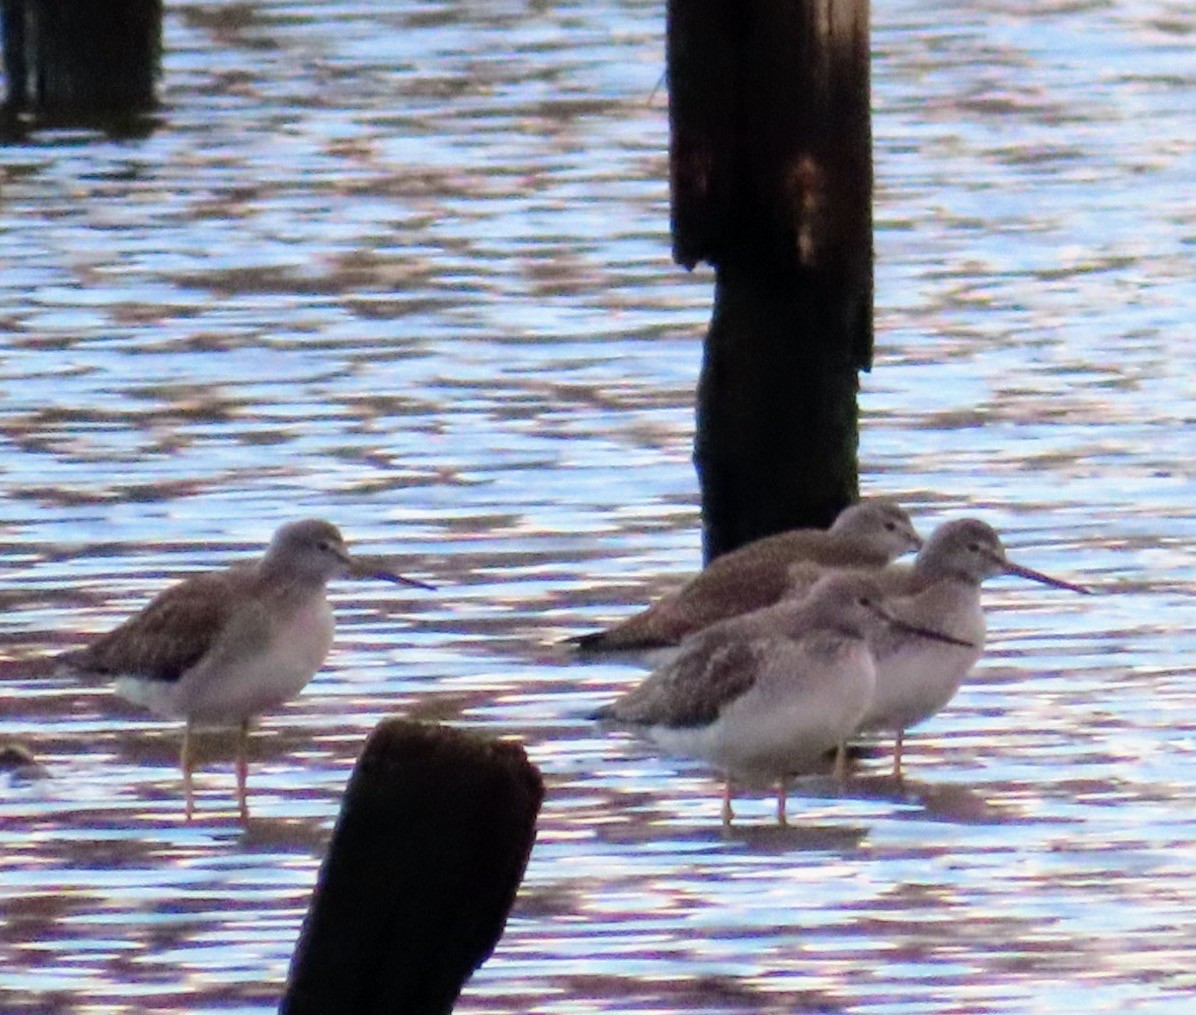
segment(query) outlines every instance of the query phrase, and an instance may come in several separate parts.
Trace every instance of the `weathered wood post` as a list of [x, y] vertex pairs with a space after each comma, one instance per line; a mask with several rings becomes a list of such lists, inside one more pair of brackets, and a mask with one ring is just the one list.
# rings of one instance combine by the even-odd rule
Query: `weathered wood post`
[[27, 69], [25, 57], [25, 29], [24, 6], [27, 0], [0, 0], [0, 27], [4, 72], [6, 83], [5, 110], [15, 112], [24, 108], [27, 102]]
[[154, 106], [154, 83], [158, 72], [162, 26], [162, 0], [108, 0], [99, 3], [80, 0], [0, 0], [0, 26], [3, 32], [3, 54], [7, 92], [5, 106], [10, 113], [29, 113], [44, 120], [124, 115], [146, 111]]
[[541, 777], [519, 745], [446, 728], [401, 720], [386, 720], [372, 732], [354, 770], [292, 962], [281, 1015], [437, 1015], [449, 1013], [467, 977], [489, 956], [501, 934], [533, 846], [536, 818], [544, 792]]
[[872, 365], [872, 260], [869, 0], [668, 0], [667, 55], [670, 98], [673, 257], [686, 268], [707, 260], [716, 270], [715, 297], [699, 388], [695, 458], [702, 489], [705, 551], [708, 559], [753, 539], [799, 525], [825, 525], [858, 494], [858, 371]]

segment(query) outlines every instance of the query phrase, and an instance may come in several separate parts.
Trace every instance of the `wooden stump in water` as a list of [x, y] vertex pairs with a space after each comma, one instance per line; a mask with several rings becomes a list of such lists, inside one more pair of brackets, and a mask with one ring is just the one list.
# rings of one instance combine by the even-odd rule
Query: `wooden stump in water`
[[870, 368], [872, 347], [872, 265], [869, 0], [668, 0], [673, 257], [686, 268], [707, 260], [716, 270], [715, 303], [698, 395], [698, 431], [695, 457], [702, 488], [706, 559], [762, 536], [798, 526], [825, 525], [858, 494], [858, 370]]
[[5, 77], [7, 82], [6, 108], [11, 112], [28, 112], [45, 121], [133, 114], [152, 108], [161, 46], [162, 0], [0, 0]]
[[383, 1013], [431, 1015], [450, 1012], [465, 981], [490, 954], [501, 935], [532, 848], [536, 819], [544, 790], [540, 774], [519, 745], [446, 728], [400, 720], [386, 720], [372, 732], [354, 770], [293, 959], [281, 1011], [285, 1015], [379, 1015]]

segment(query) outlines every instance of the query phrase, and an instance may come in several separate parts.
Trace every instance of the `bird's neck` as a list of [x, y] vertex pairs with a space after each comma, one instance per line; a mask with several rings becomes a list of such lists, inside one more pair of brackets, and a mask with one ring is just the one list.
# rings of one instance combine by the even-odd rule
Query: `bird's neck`
[[915, 560], [913, 568], [914, 582], [917, 592], [939, 582], [950, 581], [976, 588], [980, 586], [982, 580], [974, 574], [963, 569], [954, 567], [944, 562], [933, 560], [926, 561]]
[[836, 531], [832, 528], [825, 533], [825, 545], [830, 552], [842, 554], [864, 565], [870, 563], [881, 566], [889, 562], [891, 556], [885, 547], [878, 545], [873, 541], [849, 531]]
[[790, 616], [790, 623], [785, 625], [793, 635], [803, 635], [817, 631], [824, 631], [846, 638], [862, 639], [864, 635], [862, 630], [823, 608], [820, 604], [812, 608], [807, 604], [802, 604], [801, 608], [795, 609]]
[[259, 587], [275, 598], [283, 600], [304, 600], [324, 593], [328, 579], [286, 567], [272, 566], [268, 558], [258, 566], [256, 577]]

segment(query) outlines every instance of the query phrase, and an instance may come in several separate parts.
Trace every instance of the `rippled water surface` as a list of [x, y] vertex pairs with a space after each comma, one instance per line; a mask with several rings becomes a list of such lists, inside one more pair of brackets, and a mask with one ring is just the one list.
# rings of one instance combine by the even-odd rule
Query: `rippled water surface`
[[[663, 4], [645, 2], [168, 2], [162, 109], [145, 138], [118, 141], [81, 131], [44, 131], [0, 150], [0, 533], [0, 734], [30, 747], [41, 773], [0, 773], [0, 1010], [266, 1012], [274, 1006], [348, 772], [369, 729], [390, 713], [430, 716], [521, 740], [549, 783], [535, 851], [504, 941], [462, 995], [461, 1012], [969, 1012], [1189, 1010], [1196, 987], [1196, 689], [1194, 685], [1196, 273], [1196, 21], [1187, 1], [874, 3], [878, 356], [863, 389], [862, 486], [907, 502], [922, 528], [970, 512], [998, 526], [1018, 560], [1093, 585], [1092, 598], [996, 581], [987, 591], [991, 649], [952, 706], [911, 737], [904, 791], [870, 758], [842, 794], [815, 780], [794, 795], [792, 828], [777, 830], [766, 795], [744, 797], [733, 832], [719, 831], [717, 788], [706, 769], [595, 728], [583, 716], [642, 674], [628, 665], [572, 665], [555, 641], [631, 611], [693, 570], [700, 559], [691, 406], [712, 287], [709, 271], [687, 275], [669, 262]], [[434, 595], [351, 582], [337, 586], [338, 644], [315, 681], [255, 735], [250, 830], [236, 826], [227, 745], [216, 743], [199, 779], [199, 822], [182, 823], [176, 727], [47, 671], [46, 656], [110, 626], [180, 574], [254, 553], [280, 520], [302, 515], [333, 518], [358, 548], [396, 554], [405, 570], [441, 586]]]

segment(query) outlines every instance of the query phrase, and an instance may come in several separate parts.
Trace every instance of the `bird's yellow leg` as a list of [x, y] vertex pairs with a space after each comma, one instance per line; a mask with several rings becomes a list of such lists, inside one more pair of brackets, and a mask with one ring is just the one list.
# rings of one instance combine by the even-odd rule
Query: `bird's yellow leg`
[[192, 779], [194, 764], [191, 736], [191, 724], [189, 719], [185, 725], [180, 755], [180, 767], [182, 772], [185, 804], [185, 820], [189, 822], [193, 819], [194, 805]]
[[896, 733], [894, 747], [893, 778], [899, 782], [903, 779], [902, 759], [903, 749], [903, 730], [899, 729]]
[[837, 783], [841, 783], [846, 780], [847, 770], [847, 747], [845, 741], [841, 741], [837, 746], [836, 751], [833, 772], [833, 777]]
[[239, 728], [236, 765], [237, 792], [238, 807], [242, 824], [248, 824], [249, 816], [247, 793], [249, 719], [244, 719], [241, 723]]
[[721, 810], [722, 823], [724, 827], [729, 827], [733, 821], [732, 798], [732, 780], [728, 774], [724, 781], [724, 789], [722, 801], [722, 812]]

